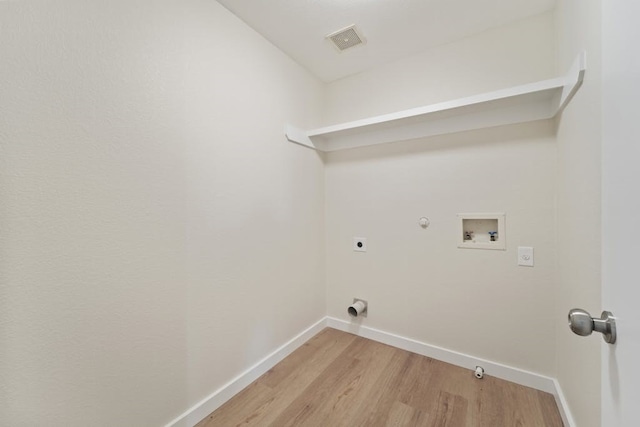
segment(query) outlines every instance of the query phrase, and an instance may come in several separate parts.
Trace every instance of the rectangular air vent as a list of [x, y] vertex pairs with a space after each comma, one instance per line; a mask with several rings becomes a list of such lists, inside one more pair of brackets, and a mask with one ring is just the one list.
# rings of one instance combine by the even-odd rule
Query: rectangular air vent
[[366, 43], [366, 41], [354, 24], [350, 26], [342, 29], [330, 34], [325, 37], [330, 39], [334, 45], [339, 51], [343, 51], [352, 47]]

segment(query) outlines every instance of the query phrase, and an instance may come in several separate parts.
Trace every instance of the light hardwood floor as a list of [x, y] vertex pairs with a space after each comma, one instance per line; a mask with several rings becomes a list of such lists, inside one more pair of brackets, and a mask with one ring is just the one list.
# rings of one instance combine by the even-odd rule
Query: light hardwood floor
[[487, 376], [480, 380], [475, 378], [472, 371], [332, 329], [328, 328], [321, 332], [222, 406], [199, 423], [197, 427], [230, 426], [306, 426], [329, 427], [352, 426], [417, 426], [442, 427], [447, 426], [526, 427], [554, 427], [563, 425], [553, 395]]

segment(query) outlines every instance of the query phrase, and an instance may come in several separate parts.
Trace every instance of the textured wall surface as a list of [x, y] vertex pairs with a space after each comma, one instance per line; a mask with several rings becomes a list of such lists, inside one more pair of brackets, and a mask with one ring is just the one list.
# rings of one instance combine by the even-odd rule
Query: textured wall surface
[[285, 143], [281, 129], [289, 119], [304, 127], [319, 124], [321, 84], [214, 1], [125, 1], [91, 2], [66, 0], [53, 2], [0, 2], [0, 317], [0, 426], [155, 425], [166, 423], [266, 355], [325, 314], [322, 161], [315, 152]]
[[497, 28], [451, 43], [435, 47], [422, 53], [380, 66], [369, 71], [333, 82], [326, 87], [327, 105], [324, 119], [326, 125], [339, 123], [465, 97], [549, 78], [556, 77], [555, 60], [555, 47], [556, 41], [553, 14], [545, 13], [502, 27]]
[[[554, 340], [555, 230], [555, 141], [553, 123], [546, 121], [330, 153], [326, 165], [327, 277], [329, 315], [347, 320], [346, 307], [353, 297], [369, 300], [370, 310], [363, 324], [432, 344], [551, 376], [555, 370]], [[546, 14], [488, 32], [329, 85], [327, 118], [337, 121], [341, 117], [356, 118], [441, 101], [553, 77], [556, 73], [554, 15]], [[507, 251], [458, 249], [459, 228], [457, 213], [505, 212]], [[517, 246], [535, 247], [535, 268], [517, 266]], [[352, 252], [352, 237], [368, 237], [368, 253]], [[431, 218], [431, 226], [425, 231], [417, 225], [421, 215]]]
[[[99, 1], [62, 0], [55, 2], [0, 2], [0, 384], [0, 425], [23, 426], [125, 425], [150, 426], [166, 423], [220, 387], [327, 313], [344, 320], [352, 296], [369, 300], [368, 326], [559, 378], [579, 425], [590, 426], [599, 419], [599, 393], [599, 378], [582, 378], [583, 371], [600, 367], [595, 340], [570, 340], [564, 319], [569, 304], [599, 311], [599, 114], [597, 2], [563, 2], [556, 15], [545, 14], [434, 49], [324, 86], [213, 0]], [[285, 122], [304, 128], [356, 119], [549, 78], [565, 71], [579, 49], [589, 50], [588, 79], [560, 121], [556, 146], [555, 123], [539, 122], [332, 153], [324, 159], [314, 151], [283, 141]], [[507, 251], [457, 249], [457, 212], [506, 212]], [[536, 267], [516, 267], [516, 246], [535, 246]], [[368, 253], [351, 251], [353, 236], [368, 237]], [[422, 215], [433, 222], [427, 231], [417, 226]]]
[[572, 308], [579, 307], [598, 314], [604, 309], [601, 305], [601, 145], [602, 136], [601, 113], [601, 2], [594, 0], [566, 0], [559, 3], [557, 11], [558, 41], [558, 61], [560, 68], [569, 66], [579, 51], [587, 50], [587, 67], [584, 83], [564, 112], [558, 125], [557, 141], [558, 159], [558, 285], [555, 292], [556, 304], [557, 376], [577, 425], [583, 427], [600, 426], [600, 349], [602, 342], [599, 337], [582, 338], [575, 336], [565, 325], [567, 313]]

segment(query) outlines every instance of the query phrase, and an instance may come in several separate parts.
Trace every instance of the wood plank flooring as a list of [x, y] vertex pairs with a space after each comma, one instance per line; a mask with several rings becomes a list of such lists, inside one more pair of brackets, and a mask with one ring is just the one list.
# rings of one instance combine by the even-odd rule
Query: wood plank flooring
[[487, 376], [481, 380], [475, 378], [472, 371], [332, 329], [326, 328], [214, 412], [200, 422], [196, 427], [233, 426], [294, 426], [327, 427], [355, 426], [370, 427], [380, 426], [475, 427], [562, 427], [562, 422], [553, 395]]

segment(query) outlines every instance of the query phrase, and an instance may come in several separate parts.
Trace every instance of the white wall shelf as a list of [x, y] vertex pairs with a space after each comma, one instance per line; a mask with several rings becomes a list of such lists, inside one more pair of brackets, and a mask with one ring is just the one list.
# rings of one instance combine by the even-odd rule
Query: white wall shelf
[[291, 142], [307, 146], [320, 151], [332, 151], [472, 130], [534, 121], [553, 118], [565, 108], [582, 83], [586, 66], [586, 55], [583, 51], [577, 58], [569, 71], [565, 76], [469, 97], [354, 121], [307, 131], [288, 125], [285, 130], [286, 138]]

